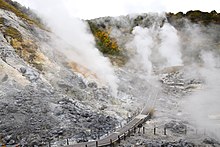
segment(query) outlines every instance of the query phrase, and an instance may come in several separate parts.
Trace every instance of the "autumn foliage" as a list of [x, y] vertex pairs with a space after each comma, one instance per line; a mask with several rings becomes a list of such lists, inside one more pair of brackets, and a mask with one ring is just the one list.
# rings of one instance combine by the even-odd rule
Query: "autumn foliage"
[[90, 22], [89, 23], [92, 33], [94, 34], [96, 40], [96, 44], [98, 48], [103, 54], [114, 55], [118, 55], [120, 52], [119, 46], [118, 45], [116, 39], [115, 39], [111, 37], [110, 38], [110, 33], [108, 31], [97, 27], [94, 23]]
[[118, 46], [116, 40], [110, 37], [110, 34], [108, 32], [102, 31], [98, 30], [100, 31], [97, 31], [95, 34], [96, 39], [97, 37], [98, 43], [98, 44], [101, 48], [103, 53], [116, 53], [120, 50], [118, 50]]

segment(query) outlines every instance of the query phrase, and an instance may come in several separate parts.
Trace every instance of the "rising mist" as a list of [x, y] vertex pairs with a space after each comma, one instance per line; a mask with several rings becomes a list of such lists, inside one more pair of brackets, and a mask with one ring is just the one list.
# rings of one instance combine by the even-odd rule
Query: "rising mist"
[[135, 27], [132, 32], [133, 36], [133, 40], [131, 42], [127, 43], [127, 47], [135, 49], [136, 53], [134, 60], [132, 60], [133, 63], [141, 67], [143, 71], [144, 69], [148, 74], [149, 75], [153, 74], [153, 70], [160, 68], [168, 67], [173, 66], [181, 66], [183, 65], [181, 49], [180, 36], [178, 35], [178, 31], [170, 24], [166, 22], [164, 24], [161, 20], [165, 19], [165, 17], [162, 13], [158, 16], [164, 19], [154, 20], [152, 22], [152, 26], [148, 27], [144, 27], [140, 26]]
[[116, 95], [117, 91], [117, 78], [115, 74], [114, 75], [114, 70], [108, 58], [104, 57], [95, 46], [95, 42], [94, 38], [91, 33], [88, 25], [86, 22], [72, 16], [68, 11], [64, 3], [60, 1], [56, 0], [40, 0], [36, 1], [33, 1], [32, 6], [36, 9], [37, 13], [43, 17], [45, 22], [60, 39], [66, 43], [62, 47], [57, 39], [55, 43], [60, 52], [64, 53], [67, 57], [69, 61], [72, 61], [87, 68], [98, 77], [98, 80], [105, 84], [109, 85], [114, 95]]

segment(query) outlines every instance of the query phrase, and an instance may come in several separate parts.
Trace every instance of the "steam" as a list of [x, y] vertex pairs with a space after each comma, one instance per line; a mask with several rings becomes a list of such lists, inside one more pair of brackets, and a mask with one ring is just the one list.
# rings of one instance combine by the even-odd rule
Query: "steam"
[[105, 84], [108, 84], [113, 92], [115, 96], [117, 92], [117, 78], [115, 75], [114, 70], [109, 60], [102, 55], [95, 46], [95, 42], [94, 38], [90, 32], [89, 28], [87, 23], [79, 19], [72, 17], [70, 13], [67, 10], [64, 2], [57, 0], [38, 0], [32, 2], [33, 7], [37, 10], [38, 13], [44, 17], [46, 22], [55, 34], [61, 39], [67, 43], [70, 47], [69, 49], [64, 46], [60, 47], [60, 51], [64, 53], [70, 61], [73, 61], [87, 68], [96, 74], [99, 79]]
[[[140, 69], [147, 71], [147, 76], [152, 75], [154, 68], [169, 66], [186, 65], [189, 69], [187, 74], [192, 78], [196, 72], [195, 79], [200, 79], [205, 82], [201, 90], [198, 89], [198, 91], [193, 93], [185, 99], [184, 107], [185, 112], [188, 112], [190, 115], [189, 121], [195, 122], [197, 126], [201, 129], [206, 129], [206, 132], [211, 134], [220, 139], [220, 99], [219, 97], [220, 93], [219, 89], [220, 85], [220, 79], [219, 75], [220, 71], [220, 60], [218, 47], [214, 45], [218, 39], [214, 32], [218, 32], [219, 28], [218, 26], [210, 27], [211, 26], [206, 27], [198, 25], [194, 25], [187, 21], [186, 20], [184, 26], [178, 31], [172, 26], [166, 22], [161, 28], [157, 23], [149, 27], [143, 27], [139, 26], [135, 27], [132, 33], [133, 37], [132, 41], [126, 46], [135, 49], [135, 56], [132, 62], [136, 62], [136, 65], [140, 71]], [[161, 58], [163, 58], [163, 62], [161, 62]]]
[[203, 52], [205, 51], [201, 52], [201, 57], [204, 63], [203, 67], [198, 69], [199, 72], [205, 81], [205, 86], [202, 90], [197, 92], [189, 97], [186, 102], [185, 104], [185, 108], [187, 112], [191, 114], [192, 120], [194, 120], [195, 121], [199, 128], [205, 129], [210, 133], [216, 135], [220, 140], [220, 131], [219, 133], [220, 125], [220, 101], [219, 97], [220, 93], [219, 89], [220, 85], [220, 79], [219, 75], [220, 69], [215, 67], [217, 67], [219, 63], [217, 62], [219, 61], [218, 57], [215, 57], [212, 52]]
[[167, 64], [166, 66], [173, 66], [182, 65], [181, 53], [180, 49], [180, 43], [179, 38], [177, 34], [177, 30], [172, 26], [168, 23], [165, 23], [161, 29], [160, 32], [160, 38], [162, 41], [159, 49], [159, 53], [164, 57], [166, 58]]
[[215, 45], [218, 38], [216, 35], [219, 29], [219, 26], [206, 26], [206, 27], [199, 25], [192, 24], [186, 21], [185, 28], [182, 28], [181, 32], [182, 38], [181, 43], [184, 49], [182, 53], [184, 63], [190, 68], [187, 74], [193, 75], [196, 71], [196, 78], [200, 78], [203, 82], [204, 81], [202, 89], [198, 89], [197, 91], [193, 93], [185, 99], [185, 103], [183, 105], [185, 112], [189, 113], [192, 121], [196, 124], [199, 129], [205, 130], [211, 134], [217, 136], [220, 140], [220, 131], [219, 133], [220, 125], [220, 108], [219, 110], [220, 101], [219, 97], [220, 93], [219, 89], [220, 85], [220, 80], [219, 73], [220, 71], [219, 66], [220, 60], [217, 46]]
[[136, 57], [140, 62], [140, 67], [141, 65], [143, 70], [144, 68], [149, 75], [152, 73], [152, 63], [150, 59], [150, 58], [152, 51], [151, 52], [153, 45], [154, 41], [153, 43], [152, 33], [153, 33], [151, 29], [139, 27], [135, 27], [132, 33], [135, 35], [133, 40], [132, 43], [136, 49], [137, 53], [137, 57]]
[[148, 28], [146, 27], [144, 28], [139, 26], [135, 27], [132, 33], [134, 36], [133, 40], [127, 46], [134, 48], [136, 51], [135, 62], [137, 62], [137, 65], [147, 72], [148, 75], [151, 75], [154, 67], [158, 66], [156, 67], [162, 68], [168, 66], [176, 66], [183, 65], [182, 57], [180, 40], [176, 29], [168, 23], [165, 23], [162, 28], [160, 26], [158, 22], [155, 22], [152, 26]]

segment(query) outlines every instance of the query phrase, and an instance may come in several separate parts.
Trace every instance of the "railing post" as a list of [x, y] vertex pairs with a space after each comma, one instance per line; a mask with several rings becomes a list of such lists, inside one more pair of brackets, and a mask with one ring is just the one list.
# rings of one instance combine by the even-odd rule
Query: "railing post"
[[69, 145], [69, 141], [67, 137], [67, 145]]
[[96, 141], [96, 147], [98, 147], [98, 141]]
[[166, 135], [166, 127], [164, 127], [164, 135]]
[[126, 133], [124, 133], [124, 140], [126, 140]]
[[128, 129], [128, 137], [130, 137], [131, 131], [130, 133], [130, 129]]
[[86, 147], [88, 147], [87, 143], [85, 146]]
[[143, 127], [143, 134], [145, 134], [145, 127]]
[[187, 127], [185, 127], [185, 131], [184, 132], [186, 136], [187, 133]]
[[100, 135], [98, 131], [98, 139], [100, 139]]
[[156, 135], [156, 127], [154, 125], [154, 135]]
[[118, 141], [120, 145], [120, 136], [118, 134]]
[[51, 142], [49, 140], [49, 147], [51, 147]]
[[113, 147], [114, 147], [114, 145], [112, 139], [110, 139], [110, 146]]

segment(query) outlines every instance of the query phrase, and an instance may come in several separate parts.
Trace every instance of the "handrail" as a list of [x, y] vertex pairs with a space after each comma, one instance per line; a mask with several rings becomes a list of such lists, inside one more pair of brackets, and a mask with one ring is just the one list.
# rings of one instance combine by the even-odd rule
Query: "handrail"
[[130, 136], [130, 133], [135, 132], [136, 128], [137, 128], [148, 120], [149, 120], [151, 116], [150, 116], [149, 112], [147, 115], [141, 113], [135, 117], [128, 123], [126, 125], [107, 136], [105, 138], [94, 141], [86, 142], [70, 145], [64, 146], [67, 147], [99, 147], [108, 146], [118, 142], [120, 142], [120, 141], [122, 137], [126, 137]]

